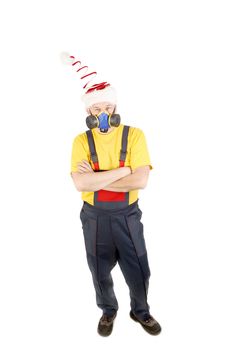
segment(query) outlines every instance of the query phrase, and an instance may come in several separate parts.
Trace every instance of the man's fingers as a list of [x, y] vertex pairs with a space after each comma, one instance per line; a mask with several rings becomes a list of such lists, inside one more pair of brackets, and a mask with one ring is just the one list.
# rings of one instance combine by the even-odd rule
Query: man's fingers
[[84, 172], [89, 172], [89, 170], [85, 168], [78, 166], [78, 170]]
[[82, 160], [82, 161], [77, 163], [78, 170], [79, 169], [81, 170], [79, 171], [86, 172], [93, 172], [93, 170], [91, 166], [86, 160]]
[[78, 165], [78, 167], [84, 170], [89, 171], [90, 171], [90, 168], [86, 166]]
[[87, 167], [92, 169], [92, 168], [89, 162], [85, 160], [83, 160], [82, 163], [87, 166]]
[[85, 161], [82, 161], [77, 163], [77, 164], [84, 166], [82, 167], [86, 167], [90, 164], [83, 162]]
[[91, 166], [88, 161], [84, 160], [82, 160], [81, 164], [83, 164], [81, 165], [90, 171], [94, 171], [93, 170]]

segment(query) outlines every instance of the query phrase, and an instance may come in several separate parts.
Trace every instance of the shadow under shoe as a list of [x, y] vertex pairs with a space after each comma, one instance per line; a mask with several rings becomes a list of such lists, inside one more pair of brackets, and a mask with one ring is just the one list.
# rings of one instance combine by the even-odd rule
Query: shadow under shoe
[[103, 336], [109, 336], [112, 332], [114, 320], [117, 314], [116, 312], [113, 316], [109, 316], [105, 314], [103, 314], [99, 321], [97, 330], [100, 335]]
[[136, 317], [132, 311], [130, 311], [130, 316], [134, 321], [139, 322], [146, 332], [147, 331], [149, 334], [154, 335], [158, 335], [161, 331], [162, 330], [160, 324], [149, 314], [145, 315], [144, 320], [141, 320]]

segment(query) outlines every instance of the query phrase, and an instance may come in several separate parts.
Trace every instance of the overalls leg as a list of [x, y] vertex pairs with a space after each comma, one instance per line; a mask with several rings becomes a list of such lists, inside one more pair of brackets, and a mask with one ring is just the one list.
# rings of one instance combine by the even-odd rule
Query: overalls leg
[[130, 291], [131, 305], [131, 309], [138, 318], [142, 319], [145, 314], [149, 312], [149, 306], [147, 302], [147, 298], [150, 273], [145, 242], [143, 234], [143, 226], [140, 220], [140, 214], [136, 208], [130, 216], [121, 215], [112, 217], [112, 227], [114, 240], [118, 250], [118, 262], [123, 274]]
[[81, 217], [82, 222], [84, 222], [83, 228], [88, 266], [91, 272], [96, 294], [96, 302], [99, 308], [101, 308], [106, 315], [112, 316], [118, 309], [118, 303], [114, 292], [111, 271], [116, 264], [117, 260], [116, 251], [110, 232], [109, 219], [108, 215], [100, 215], [96, 214], [95, 216], [82, 212]]

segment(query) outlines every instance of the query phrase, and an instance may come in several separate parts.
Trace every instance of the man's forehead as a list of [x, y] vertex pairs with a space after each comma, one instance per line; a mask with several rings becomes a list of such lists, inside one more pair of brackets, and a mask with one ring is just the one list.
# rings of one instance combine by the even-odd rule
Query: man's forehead
[[107, 102], [103, 103], [96, 103], [91, 106], [93, 108], [95, 108], [108, 107], [108, 106], [113, 107], [114, 105], [114, 104]]

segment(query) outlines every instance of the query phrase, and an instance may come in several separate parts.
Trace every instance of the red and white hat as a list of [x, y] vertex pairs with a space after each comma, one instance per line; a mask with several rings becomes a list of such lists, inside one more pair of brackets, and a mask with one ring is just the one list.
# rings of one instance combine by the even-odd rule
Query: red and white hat
[[[105, 82], [100, 83], [92, 85], [87, 90], [87, 86], [93, 78], [97, 73], [98, 72], [93, 72], [86, 74], [86, 71], [85, 74], [80, 77], [80, 79], [84, 79], [90, 77], [92, 78], [83, 86], [83, 88], [85, 92], [81, 97], [82, 102], [84, 102], [86, 108], [87, 108], [96, 103], [104, 102], [108, 102], [114, 104], [118, 103], [117, 102], [116, 90], [109, 83]], [[77, 61], [74, 56], [72, 56], [65, 52], [64, 52], [62, 53], [61, 54], [61, 58], [63, 62], [63, 63], [74, 66], [79, 63], [81, 67], [75, 72], [79, 72], [84, 69], [88, 70], [88, 66], [81, 66], [81, 61]]]

